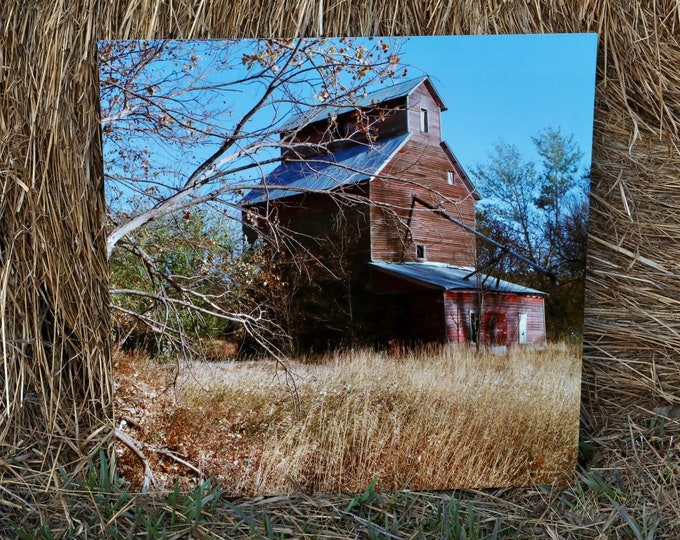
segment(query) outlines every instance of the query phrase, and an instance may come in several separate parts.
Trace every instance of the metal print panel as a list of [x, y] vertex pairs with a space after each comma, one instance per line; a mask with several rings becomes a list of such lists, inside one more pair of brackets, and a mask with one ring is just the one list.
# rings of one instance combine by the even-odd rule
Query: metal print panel
[[134, 487], [189, 485], [203, 477], [216, 477], [233, 496], [291, 492], [359, 492], [365, 489], [440, 489], [496, 487], [567, 481], [576, 463], [578, 437], [583, 303], [596, 51], [595, 34], [507, 36], [131, 42], [99, 42], [100, 84], [116, 351], [118, 422], [125, 442], [117, 451], [121, 473]]

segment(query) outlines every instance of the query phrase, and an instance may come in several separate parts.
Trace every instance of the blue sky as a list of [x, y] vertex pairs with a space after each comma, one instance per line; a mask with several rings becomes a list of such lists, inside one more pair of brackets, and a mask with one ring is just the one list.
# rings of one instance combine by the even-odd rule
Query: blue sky
[[[526, 159], [538, 160], [531, 138], [544, 128], [560, 128], [565, 135], [573, 134], [584, 155], [582, 165], [584, 171], [590, 164], [591, 153], [597, 35], [593, 34], [573, 34], [547, 35], [534, 35], [415, 37], [399, 39], [401, 60], [408, 68], [406, 79], [428, 74], [449, 109], [442, 114], [442, 134], [469, 174], [478, 165], [484, 164], [495, 143], [502, 141], [517, 146]], [[153, 141], [141, 137], [132, 144], [148, 145], [155, 161], [173, 171], [190, 170], [214, 151], [216, 142], [180, 151], [163, 137]], [[233, 123], [253, 96], [251, 87], [243, 87], [241, 92], [227, 92], [213, 103], [221, 115], [219, 123]], [[240, 60], [243, 48], [234, 46], [234, 50], [223, 48], [223, 59], [229, 67], [227, 72], [220, 72], [217, 62], [210, 66], [210, 57], [205, 57], [206, 69], [214, 69], [215, 81], [225, 76], [239, 78], [244, 72]], [[181, 66], [171, 59], [150, 75], [151, 80]], [[265, 109], [253, 121], [257, 127], [268, 126], [273, 111]], [[187, 51], [191, 50], [191, 42], [187, 42]]]
[[402, 51], [402, 62], [410, 64], [409, 75], [429, 74], [448, 108], [442, 115], [442, 136], [468, 171], [485, 161], [494, 144], [500, 141], [516, 145], [528, 159], [539, 160], [530, 138], [546, 127], [561, 128], [564, 135], [573, 134], [584, 154], [583, 167], [589, 167], [591, 159], [597, 34], [591, 34], [417, 37], [405, 41]]

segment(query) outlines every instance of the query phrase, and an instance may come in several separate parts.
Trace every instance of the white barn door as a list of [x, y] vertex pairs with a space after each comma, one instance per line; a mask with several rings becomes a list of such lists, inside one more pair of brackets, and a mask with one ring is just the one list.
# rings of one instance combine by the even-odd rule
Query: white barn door
[[519, 344], [527, 344], [528, 340], [527, 331], [527, 313], [519, 313]]

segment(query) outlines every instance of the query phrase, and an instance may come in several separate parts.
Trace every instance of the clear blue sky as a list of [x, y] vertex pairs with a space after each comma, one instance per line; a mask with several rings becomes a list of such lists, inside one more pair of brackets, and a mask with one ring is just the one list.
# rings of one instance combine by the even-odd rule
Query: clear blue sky
[[516, 145], [528, 159], [538, 160], [530, 138], [544, 127], [561, 128], [564, 135], [573, 134], [584, 154], [583, 165], [589, 168], [591, 159], [597, 34], [538, 35], [416, 37], [408, 39], [403, 46], [402, 62], [412, 65], [408, 75], [417, 76], [425, 73], [430, 76], [448, 108], [442, 115], [442, 136], [468, 171], [484, 162], [494, 143], [501, 141]]
[[[398, 39], [401, 44], [401, 61], [408, 66], [408, 79], [428, 73], [448, 108], [442, 115], [442, 135], [468, 172], [485, 162], [495, 143], [502, 141], [517, 146], [526, 158], [538, 161], [531, 138], [545, 127], [561, 128], [564, 135], [574, 135], [584, 155], [582, 169], [590, 167], [597, 36], [593, 34], [575, 34], [535, 35], [416, 37]], [[140, 139], [138, 144], [149, 144], [157, 161], [177, 170], [194, 167], [215, 150], [214, 146], [207, 145], [180, 153], [165, 140], [153, 142]], [[245, 87], [242, 94], [232, 92], [219, 99], [215, 106], [230, 113], [220, 121], [233, 122], [251, 97]], [[230, 77], [240, 73], [242, 47], [234, 47], [234, 51], [224, 49], [225, 58], [234, 57], [230, 63]], [[271, 121], [272, 112], [265, 109], [253, 122], [264, 125]], [[214, 75], [219, 82], [221, 72], [218, 68]], [[167, 64], [173, 70], [174, 60]]]

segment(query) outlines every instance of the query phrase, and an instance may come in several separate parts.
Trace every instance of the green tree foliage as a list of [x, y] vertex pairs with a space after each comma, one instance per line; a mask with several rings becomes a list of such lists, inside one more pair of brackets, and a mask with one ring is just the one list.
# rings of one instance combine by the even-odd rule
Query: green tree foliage
[[489, 205], [481, 202], [480, 206], [486, 213], [481, 216], [499, 221], [495, 225], [496, 230], [502, 222], [504, 226], [503, 234], [518, 248], [520, 253], [535, 261], [539, 259], [543, 248], [540, 235], [536, 234], [540, 224], [541, 215], [536, 206], [535, 202], [540, 190], [540, 179], [535, 170], [535, 165], [531, 162], [524, 161], [518, 149], [513, 145], [499, 143], [496, 144], [487, 164], [473, 171], [484, 194], [490, 201]]
[[582, 153], [572, 135], [566, 136], [558, 129], [547, 128], [538, 133], [532, 140], [541, 159], [540, 165], [524, 159], [516, 146], [503, 143], [496, 144], [486, 164], [479, 166], [473, 171], [484, 199], [479, 206], [477, 216], [478, 228], [481, 232], [540, 265], [557, 277], [558, 285], [554, 284], [548, 277], [483, 240], [478, 241], [479, 267], [498, 276], [550, 293], [547, 299], [548, 330], [551, 337], [561, 337], [565, 335], [580, 335], [583, 318], [583, 294], [585, 279], [588, 211], [588, 177], [582, 170]]
[[549, 250], [547, 257], [548, 264], [557, 265], [560, 271], [564, 272], [564, 245], [570, 241], [567, 237], [569, 222], [575, 218], [574, 213], [583, 210], [580, 206], [584, 193], [582, 182], [582, 177], [579, 173], [580, 162], [583, 155], [572, 136], [564, 136], [560, 130], [545, 129], [532, 139], [542, 160], [542, 170], [540, 174], [540, 192], [534, 202], [537, 208], [544, 213], [542, 232]]
[[110, 260], [112, 303], [114, 308], [116, 337], [125, 347], [142, 348], [156, 354], [167, 348], [191, 348], [193, 339], [225, 339], [241, 343], [250, 336], [272, 345], [279, 345], [281, 329], [272, 321], [270, 309], [263, 300], [265, 295], [275, 294], [280, 279], [272, 273], [261, 246], [252, 246], [243, 251], [239, 231], [234, 230], [233, 223], [214, 213], [199, 209], [194, 212], [186, 211], [180, 215], [164, 217], [141, 228], [119, 244]]

